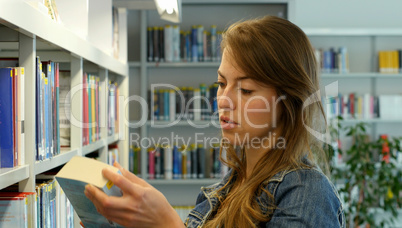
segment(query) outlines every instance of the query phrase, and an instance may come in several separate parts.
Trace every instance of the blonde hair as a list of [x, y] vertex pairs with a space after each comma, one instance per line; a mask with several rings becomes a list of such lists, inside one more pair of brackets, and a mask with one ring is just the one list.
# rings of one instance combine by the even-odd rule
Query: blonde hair
[[[273, 16], [265, 16], [265, 17], [236, 23], [232, 25], [224, 32], [221, 45], [223, 51], [230, 55], [240, 69], [248, 76], [258, 82], [275, 88], [277, 95], [287, 97], [279, 102], [281, 113], [279, 122], [280, 136], [284, 138], [286, 144], [285, 148], [274, 147], [257, 162], [249, 178], [246, 178], [246, 162], [244, 148], [238, 155], [233, 147], [225, 145], [227, 156], [225, 163], [232, 169], [232, 173], [227, 184], [217, 192], [220, 204], [219, 208], [214, 217], [206, 222], [205, 227], [256, 227], [261, 222], [268, 222], [276, 208], [273, 196], [265, 188], [264, 182], [280, 171], [308, 166], [301, 161], [305, 157], [314, 162], [321, 161], [322, 164], [326, 164], [326, 158], [322, 148], [322, 143], [308, 132], [305, 125], [316, 129], [323, 126], [316, 126], [321, 122], [325, 125], [325, 118], [321, 102], [315, 102], [303, 109], [304, 102], [311, 96], [316, 96], [315, 92], [319, 90], [319, 83], [317, 65], [313, 49], [305, 33], [290, 21]], [[264, 193], [271, 199], [272, 204], [261, 207], [255, 198]], [[233, 189], [224, 197], [219, 194], [229, 187]]]

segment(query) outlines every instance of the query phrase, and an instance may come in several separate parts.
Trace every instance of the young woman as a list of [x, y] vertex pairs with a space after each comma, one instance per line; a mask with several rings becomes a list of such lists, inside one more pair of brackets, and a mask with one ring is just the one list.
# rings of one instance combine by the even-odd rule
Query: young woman
[[120, 167], [123, 176], [104, 170], [103, 175], [122, 189], [124, 195], [119, 198], [109, 197], [94, 187], [87, 186], [85, 193], [102, 215], [111, 220], [128, 227], [303, 227], [345, 227], [343, 208], [336, 189], [321, 170], [326, 170], [321, 141], [316, 138], [325, 126], [325, 120], [323, 110], [316, 93], [319, 89], [319, 80], [314, 52], [308, 39], [301, 29], [287, 20], [271, 16], [234, 24], [225, 31], [221, 45], [223, 53], [221, 64], [218, 71], [218, 104], [222, 135], [221, 151], [225, 148], [227, 155], [224, 161], [231, 169], [220, 183], [202, 189], [193, 208], [184, 224], [162, 194], [144, 181]]

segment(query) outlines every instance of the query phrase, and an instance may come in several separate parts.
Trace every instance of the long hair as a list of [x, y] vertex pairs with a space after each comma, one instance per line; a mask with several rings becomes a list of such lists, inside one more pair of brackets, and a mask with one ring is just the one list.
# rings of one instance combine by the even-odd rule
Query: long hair
[[[279, 102], [281, 114], [278, 120], [280, 133], [286, 143], [286, 147], [273, 147], [258, 161], [250, 175], [246, 179], [246, 161], [245, 150], [241, 149], [239, 154], [231, 145], [221, 145], [221, 160], [233, 170], [228, 183], [216, 193], [220, 202], [220, 206], [214, 217], [206, 222], [205, 227], [256, 227], [261, 222], [268, 222], [276, 208], [273, 196], [264, 187], [264, 183], [280, 171], [308, 166], [303, 162], [303, 158], [307, 158], [314, 163], [326, 164], [326, 158], [322, 148], [322, 143], [309, 133], [305, 126], [322, 130], [326, 120], [320, 99], [316, 93], [319, 89], [318, 69], [313, 49], [305, 33], [290, 21], [273, 16], [265, 16], [265, 17], [236, 23], [230, 26], [223, 34], [221, 48], [229, 54], [243, 72], [257, 82], [275, 88], [277, 95], [286, 97]], [[260, 206], [255, 198], [262, 194], [266, 194], [271, 200], [268, 205]], [[304, 103], [312, 97], [319, 100], [303, 108]], [[231, 191], [224, 198], [220, 192], [230, 187]], [[222, 147], [226, 148], [226, 159], [222, 158]], [[326, 171], [328, 167], [320, 167]]]

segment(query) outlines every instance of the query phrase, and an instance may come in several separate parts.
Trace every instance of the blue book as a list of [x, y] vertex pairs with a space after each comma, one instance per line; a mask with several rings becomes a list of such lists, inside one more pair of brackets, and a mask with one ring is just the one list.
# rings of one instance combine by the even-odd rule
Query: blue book
[[[54, 133], [53, 124], [53, 104], [54, 92], [53, 94], [54, 89], [53, 70], [53, 66], [52, 62], [48, 61], [50, 62], [43, 62], [42, 65], [43, 72], [45, 73], [45, 78], [47, 78], [47, 86], [45, 86], [47, 91], [47, 97], [44, 99], [47, 99], [46, 103], [47, 107], [48, 105], [46, 113], [47, 117], [46, 126], [46, 136], [48, 152], [47, 153], [46, 158], [50, 158], [53, 157], [54, 152], [53, 141], [53, 131]], [[46, 85], [46, 81], [45, 79], [45, 83]]]
[[198, 48], [197, 31], [198, 31], [196, 26], [193, 26], [191, 32], [191, 43], [192, 41], [191, 49], [192, 61], [194, 62], [198, 62]]
[[0, 167], [3, 168], [10, 168], [14, 166], [14, 154], [13, 147], [14, 149], [13, 136], [13, 129], [14, 125], [13, 120], [13, 106], [12, 99], [13, 101], [12, 78], [12, 68], [0, 68], [0, 130]]
[[177, 146], [175, 146], [177, 145], [173, 146], [173, 170], [172, 168], [173, 172], [173, 179], [179, 179], [179, 160], [178, 156], [179, 152]]
[[36, 118], [35, 124], [36, 130], [36, 160], [38, 161], [43, 160], [43, 139], [42, 134], [43, 136], [42, 128], [43, 124], [42, 117], [43, 113], [42, 112], [42, 96], [43, 98], [42, 89], [42, 77], [41, 62], [39, 57], [36, 57], [36, 102], [35, 106]]
[[169, 90], [167, 89], [163, 91], [165, 92], [163, 94], [164, 100], [164, 120], [168, 120], [170, 119], [169, 116]]

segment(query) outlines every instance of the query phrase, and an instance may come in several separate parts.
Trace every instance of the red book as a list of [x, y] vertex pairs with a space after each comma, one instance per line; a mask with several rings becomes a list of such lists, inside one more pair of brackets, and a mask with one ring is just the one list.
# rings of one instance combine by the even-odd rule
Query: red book
[[13, 106], [12, 104], [13, 114], [13, 140], [14, 148], [13, 146], [14, 160], [14, 167], [18, 166], [18, 77], [18, 73], [17, 68], [13, 68], [12, 71], [12, 84], [13, 86], [12, 91], [13, 95], [12, 100]]
[[352, 119], [353, 118], [355, 117], [355, 95], [354, 93], [350, 93], [349, 98], [349, 108]]
[[156, 149], [152, 148], [148, 149], [148, 160], [149, 164], [148, 177], [150, 179], [155, 179], [155, 157]]

